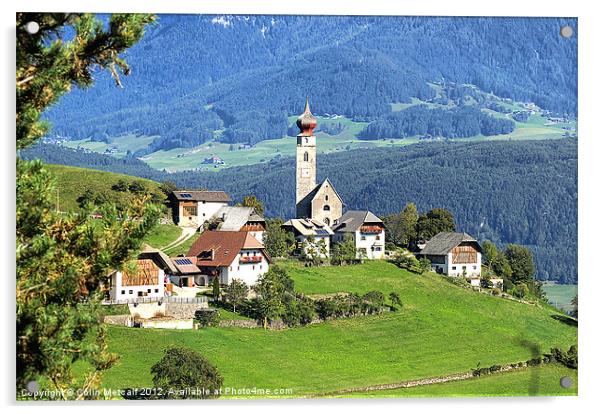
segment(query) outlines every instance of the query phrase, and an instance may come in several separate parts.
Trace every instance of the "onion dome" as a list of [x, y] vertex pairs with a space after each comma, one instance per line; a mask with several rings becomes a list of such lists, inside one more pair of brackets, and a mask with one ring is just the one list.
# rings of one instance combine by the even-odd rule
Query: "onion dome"
[[298, 118], [296, 122], [297, 125], [300, 130], [300, 135], [307, 136], [313, 136], [313, 129], [317, 127], [317, 120], [312, 114], [309, 107], [309, 101], [307, 97], [304, 111]]

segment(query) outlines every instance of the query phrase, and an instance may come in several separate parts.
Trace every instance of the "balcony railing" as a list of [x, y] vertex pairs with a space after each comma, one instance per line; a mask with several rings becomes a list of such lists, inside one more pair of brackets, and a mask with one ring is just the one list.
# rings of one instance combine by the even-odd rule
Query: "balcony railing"
[[262, 257], [260, 256], [244, 256], [240, 258], [240, 262], [245, 263], [259, 263], [262, 261]]
[[362, 226], [360, 229], [361, 234], [362, 233], [371, 234], [379, 234], [382, 230], [382, 228], [378, 226]]
[[191, 304], [198, 304], [205, 303], [208, 301], [207, 297], [202, 296], [200, 297], [189, 297], [167, 296], [162, 297], [139, 297], [115, 300], [111, 299], [105, 300], [101, 303], [104, 305], [130, 304], [149, 303], [153, 303], [157, 302], [168, 303]]

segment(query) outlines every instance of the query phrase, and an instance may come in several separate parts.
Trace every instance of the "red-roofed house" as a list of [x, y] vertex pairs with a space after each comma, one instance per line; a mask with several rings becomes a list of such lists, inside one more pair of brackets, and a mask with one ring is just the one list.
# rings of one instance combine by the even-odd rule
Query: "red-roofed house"
[[260, 242], [248, 232], [242, 231], [204, 231], [188, 250], [187, 257], [197, 257], [196, 264], [203, 274], [209, 277], [209, 283], [215, 277], [219, 277], [220, 283], [224, 285], [228, 284], [234, 279], [242, 280], [248, 285], [254, 285], [260, 276], [268, 271], [271, 259], [266, 252], [262, 243]]

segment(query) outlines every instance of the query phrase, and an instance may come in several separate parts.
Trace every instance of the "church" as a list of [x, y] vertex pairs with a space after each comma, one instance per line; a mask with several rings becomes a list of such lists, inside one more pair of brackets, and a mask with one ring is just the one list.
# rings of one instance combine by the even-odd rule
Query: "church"
[[283, 227], [294, 233], [295, 237], [306, 253], [311, 250], [315, 252], [319, 242], [325, 243], [322, 256], [329, 256], [331, 241], [342, 241], [346, 234], [352, 238], [356, 246], [358, 259], [382, 259], [384, 255], [385, 229], [381, 220], [369, 211], [348, 211], [343, 215], [344, 202], [328, 178], [324, 179], [321, 183], [317, 183], [317, 141], [313, 131], [317, 126], [317, 119], [312, 115], [307, 98], [303, 113], [299, 116], [296, 123], [300, 131], [297, 136], [296, 153], [296, 218], [285, 222]]
[[317, 142], [313, 131], [317, 126], [317, 120], [311, 113], [307, 99], [304, 111], [297, 119], [297, 125], [301, 132], [297, 136], [296, 161], [296, 212], [297, 218], [307, 218], [317, 220], [329, 226], [333, 226], [343, 213], [343, 201], [328, 178], [318, 184], [316, 183], [317, 169]]

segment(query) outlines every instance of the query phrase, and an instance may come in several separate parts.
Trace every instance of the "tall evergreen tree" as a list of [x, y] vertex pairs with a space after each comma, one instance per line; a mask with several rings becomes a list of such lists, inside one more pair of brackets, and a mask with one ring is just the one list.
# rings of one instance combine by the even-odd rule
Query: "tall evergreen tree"
[[[88, 392], [99, 387], [102, 373], [115, 362], [116, 356], [107, 351], [104, 329], [99, 324], [99, 305], [108, 283], [108, 272], [121, 268], [139, 247], [142, 239], [157, 221], [160, 209], [143, 195], [135, 199], [128, 208], [119, 213], [113, 205], [100, 206], [101, 219], [92, 220], [87, 209], [64, 215], [54, 210], [55, 180], [39, 161], [24, 161], [17, 158], [16, 235], [16, 308], [17, 390], [21, 390], [28, 381], [45, 378], [62, 399], [83, 399], [95, 394]], [[23, 149], [45, 134], [50, 126], [39, 119], [43, 111], [74, 86], [85, 87], [93, 84], [92, 69], [108, 69], [119, 85], [119, 72], [127, 76], [129, 68], [119, 54], [139, 40], [146, 24], [154, 21], [154, 16], [146, 14], [118, 14], [110, 16], [106, 30], [102, 21], [90, 14], [30, 13], [17, 13], [16, 105], [17, 149]], [[91, 368], [84, 375], [74, 376], [71, 366], [78, 361], [85, 361]], [[37, 33], [31, 34], [26, 29], [27, 22], [35, 22], [40, 26]], [[69, 389], [79, 389], [87, 393], [69, 393]], [[67, 31], [71, 40], [62, 39]]]

